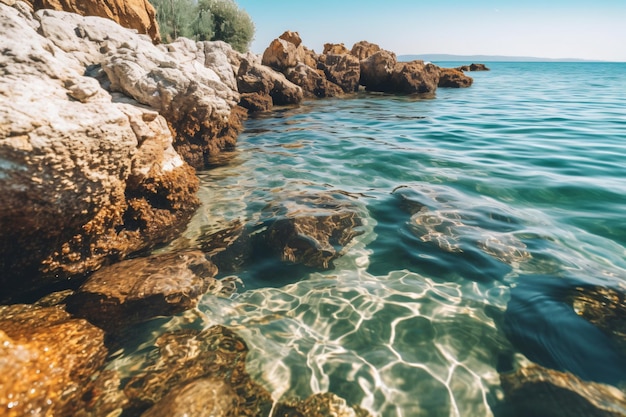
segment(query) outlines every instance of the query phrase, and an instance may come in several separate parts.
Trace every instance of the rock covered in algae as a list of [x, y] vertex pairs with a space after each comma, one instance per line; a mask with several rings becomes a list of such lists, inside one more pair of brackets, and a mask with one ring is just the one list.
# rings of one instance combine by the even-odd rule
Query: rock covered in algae
[[156, 316], [176, 314], [196, 306], [200, 298], [215, 282], [214, 277], [218, 271], [215, 265], [207, 259], [201, 251], [185, 251], [156, 255], [128, 260], [100, 269], [91, 276], [67, 302], [69, 311], [109, 331], [114, 331], [133, 323], [144, 321]]
[[278, 404], [275, 411], [272, 416], [275, 417], [323, 417], [327, 416], [342, 417], [367, 417], [371, 414], [357, 406], [350, 407], [345, 400], [331, 393], [314, 394], [303, 401], [299, 401], [287, 402]]
[[103, 364], [107, 354], [103, 331], [84, 320], [72, 318], [67, 312], [55, 307], [37, 307], [25, 305], [0, 306], [0, 414], [7, 417], [31, 415], [53, 416], [74, 415], [76, 405], [83, 394], [92, 375], [96, 373]]
[[626, 417], [626, 393], [612, 386], [581, 380], [572, 374], [549, 369], [536, 365], [531, 365], [520, 369], [514, 373], [500, 374], [501, 384], [505, 394], [507, 407], [516, 417], [529, 416], [570, 417], [574, 416], [597, 417]]

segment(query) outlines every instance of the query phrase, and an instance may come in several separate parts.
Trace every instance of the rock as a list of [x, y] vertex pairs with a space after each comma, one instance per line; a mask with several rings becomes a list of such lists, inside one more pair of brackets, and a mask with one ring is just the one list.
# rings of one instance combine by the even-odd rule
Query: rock
[[[3, 104], [0, 108], [0, 190], [5, 195], [0, 201], [0, 283], [3, 287], [3, 298], [92, 271], [105, 264], [171, 239], [183, 228], [198, 204], [196, 194], [198, 181], [193, 171], [174, 150], [167, 121], [156, 112], [126, 97], [106, 91], [93, 79], [83, 74], [99, 74], [97, 62], [102, 56], [100, 49], [105, 44], [112, 49], [117, 42], [137, 42], [155, 50], [155, 45], [108, 20], [46, 10], [27, 15], [20, 1], [14, 9], [0, 4], [0, 48], [4, 51], [0, 59], [0, 96]], [[33, 27], [38, 25], [47, 38], [39, 35]], [[66, 53], [59, 45], [71, 52]]]
[[543, 368], [537, 365], [531, 365], [523, 368], [514, 373], [500, 374], [501, 384], [505, 394], [506, 406], [514, 416], [539, 416], [562, 417], [580, 416], [591, 417], [626, 417], [626, 395], [617, 388], [608, 385], [583, 381], [571, 374]]
[[325, 44], [324, 45], [323, 54], [334, 54], [332, 55], [341, 54], [350, 54], [350, 50], [347, 49], [343, 43], [337, 44], [327, 43]]
[[488, 69], [485, 64], [479, 64], [473, 63], [470, 65], [466, 65], [458, 67], [455, 69], [466, 72], [469, 71], [489, 71], [489, 67]]
[[360, 63], [357, 57], [346, 54], [339, 55], [335, 54], [323, 54], [318, 59], [318, 69], [322, 70], [329, 81], [340, 86], [344, 93], [349, 93], [358, 91], [360, 78]]
[[268, 220], [263, 222], [265, 231], [260, 235], [264, 246], [277, 255], [284, 261], [317, 268], [327, 269], [332, 267], [332, 261], [340, 256], [343, 249], [353, 238], [362, 232], [357, 229], [362, 223], [355, 206], [350, 201], [335, 194], [325, 194], [306, 194], [296, 195], [278, 203], [270, 205], [262, 215]]
[[[214, 326], [202, 331], [187, 330], [162, 335], [157, 339], [158, 355], [151, 355], [150, 362], [142, 366], [142, 370], [128, 380], [123, 389], [135, 410], [144, 410], [155, 405], [153, 410], [148, 410], [146, 416], [158, 416], [163, 415], [158, 409], [170, 409], [186, 401], [188, 407], [199, 407], [203, 405], [215, 408], [225, 416], [249, 416], [268, 415], [272, 406], [272, 401], [269, 392], [251, 379], [245, 368], [248, 349], [243, 339], [230, 330], [222, 326]], [[228, 396], [222, 397], [200, 390], [210, 386]], [[231, 404], [234, 409], [223, 409]]]
[[320, 394], [315, 394], [303, 401], [295, 401], [280, 403], [276, 406], [275, 412], [271, 415], [274, 417], [324, 417], [328, 416], [347, 417], [367, 417], [371, 415], [366, 411], [357, 406], [349, 406], [344, 399], [338, 397], [331, 393], [324, 393]]
[[[204, 168], [208, 163], [209, 157], [222, 151], [234, 148], [236, 137], [242, 128], [241, 121], [246, 113], [237, 111], [236, 106], [239, 101], [239, 94], [228, 85], [235, 82], [229, 76], [226, 84], [216, 71], [205, 66], [207, 59], [207, 46], [213, 45], [181, 38], [161, 49], [147, 49], [145, 44], [138, 47], [132, 44], [121, 45], [117, 50], [108, 53], [101, 64], [111, 83], [111, 89], [130, 96], [139, 102], [156, 109], [168, 120], [169, 124], [177, 134], [174, 144], [176, 151], [194, 168]], [[212, 48], [212, 61], [221, 53], [223, 62], [228, 62], [228, 57], [220, 48]]]
[[353, 56], [357, 57], [360, 61], [368, 58], [375, 53], [381, 51], [381, 49], [378, 45], [365, 41], [359, 41], [353, 45], [352, 49], [350, 52]]
[[439, 71], [440, 74], [439, 78], [438, 87], [451, 88], [464, 88], [469, 87], [473, 84], [473, 79], [465, 75], [460, 70], [448, 68], [440, 68]]
[[566, 297], [569, 304], [571, 304], [576, 313], [597, 327], [610, 337], [619, 348], [622, 354], [626, 356], [626, 292], [611, 288], [594, 286], [578, 286], [572, 289]]
[[303, 63], [312, 68], [316, 68], [317, 66], [318, 56], [314, 51], [309, 49], [305, 47], [303, 47], [304, 53], [304, 58]]
[[263, 54], [262, 60], [262, 64], [281, 72], [289, 68], [294, 67], [300, 62], [304, 61], [304, 50], [302, 45], [298, 46], [282, 38], [278, 38], [273, 40]]
[[305, 64], [301, 63], [296, 66], [297, 67], [287, 69], [285, 73], [288, 80], [301, 87], [304, 93], [308, 97], [315, 97], [319, 98], [340, 96], [344, 94], [343, 88], [329, 81], [326, 77], [323, 71], [317, 70]]
[[437, 88], [439, 81], [439, 72], [438, 67], [432, 64], [425, 64], [421, 61], [408, 62], [398, 63], [391, 75], [389, 92], [406, 94], [427, 93], [433, 93]]
[[104, 363], [107, 353], [104, 343], [103, 331], [83, 320], [73, 318], [64, 311], [56, 307], [40, 308], [24, 305], [0, 306], [0, 409], [3, 416], [14, 417], [29, 415], [51, 416], [56, 415], [74, 415], [77, 410], [76, 405], [85, 392], [85, 388], [91, 377]]
[[164, 316], [176, 314], [196, 306], [201, 296], [206, 293], [215, 282], [213, 278], [218, 270], [200, 251], [186, 251], [188, 252], [168, 253], [123, 261], [101, 269], [94, 273], [67, 301], [67, 308], [71, 313], [84, 318], [110, 332], [116, 332], [131, 324], [147, 320], [157, 316]]
[[360, 84], [366, 87], [367, 90], [372, 91], [388, 91], [391, 75], [394, 71], [397, 63], [397, 58], [395, 54], [384, 50], [375, 53], [365, 59], [360, 61], [360, 69], [361, 75], [360, 80]]
[[211, 417], [222, 416], [237, 417], [240, 415], [236, 411], [240, 406], [241, 399], [229, 384], [222, 380], [208, 377], [194, 380], [185, 385], [179, 386], [175, 388], [146, 412], [142, 414], [142, 417], [185, 417], [189, 416], [198, 417]]
[[74, 13], [84, 16], [96, 16], [110, 19], [118, 23], [123, 27], [136, 30], [141, 34], [147, 34], [156, 43], [161, 43], [155, 8], [146, 0], [79, 0], [24, 0], [36, 10], [43, 9], [50, 9]]
[[270, 106], [260, 110], [267, 110], [273, 105], [289, 105], [299, 103], [303, 98], [303, 92], [301, 88], [290, 81], [282, 74], [262, 65], [243, 59], [240, 64], [237, 80], [238, 87], [242, 97], [242, 105], [252, 111], [254, 111], [254, 105], [250, 105], [250, 100], [253, 103], [260, 103], [258, 107], [262, 107], [264, 102], [270, 102]]
[[278, 37], [281, 39], [293, 44], [296, 48], [298, 47], [302, 44], [302, 40], [298, 32], [288, 31], [286, 31]]

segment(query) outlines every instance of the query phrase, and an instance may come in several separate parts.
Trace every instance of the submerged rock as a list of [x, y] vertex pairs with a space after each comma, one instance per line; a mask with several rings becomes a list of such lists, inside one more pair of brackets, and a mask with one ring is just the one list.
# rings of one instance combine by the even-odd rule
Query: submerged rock
[[585, 382], [571, 374], [548, 369], [535, 365], [522, 368], [513, 373], [500, 374], [501, 385], [504, 390], [507, 410], [514, 416], [561, 417], [581, 416], [590, 417], [626, 417], [626, 396], [623, 391], [611, 386], [592, 382]]
[[464, 88], [469, 87], [473, 84], [473, 79], [463, 74], [463, 72], [457, 69], [445, 68], [439, 68], [440, 75], [438, 85], [438, 87], [451, 88]]
[[576, 286], [566, 297], [567, 301], [571, 304], [574, 310], [577, 314], [597, 327], [614, 341], [626, 358], [626, 291], [621, 291], [607, 287], [591, 286]]
[[199, 251], [178, 252], [128, 260], [100, 269], [91, 276], [67, 302], [67, 310], [111, 332], [119, 331], [123, 327], [158, 316], [176, 314], [196, 306], [200, 298], [215, 282], [214, 278], [218, 269]]
[[338, 397], [331, 393], [325, 393], [323, 394], [315, 394], [303, 401], [295, 401], [278, 404], [275, 411], [272, 415], [274, 417], [323, 417], [327, 416], [346, 417], [367, 417], [371, 414], [357, 406], [349, 406], [344, 399]]
[[[215, 326], [203, 331], [182, 331], [163, 335], [157, 340], [158, 356], [148, 364], [125, 384], [124, 391], [134, 410], [145, 410], [153, 406], [153, 410], [146, 411], [148, 416], [164, 415], [160, 410], [172, 409], [184, 401], [191, 410], [195, 407], [208, 406], [217, 410], [215, 415], [234, 416], [267, 416], [272, 406], [272, 402], [269, 392], [251, 379], [245, 368], [246, 355], [248, 350], [244, 341], [230, 330], [222, 326]], [[212, 386], [226, 396], [209, 395], [201, 389]]]
[[72, 318], [67, 312], [55, 307], [42, 308], [24, 305], [0, 306], [0, 414], [7, 417], [31, 415], [74, 415], [77, 410], [77, 404], [82, 396], [90, 379], [104, 363], [107, 353], [104, 343], [104, 335], [103, 331], [84, 320]]

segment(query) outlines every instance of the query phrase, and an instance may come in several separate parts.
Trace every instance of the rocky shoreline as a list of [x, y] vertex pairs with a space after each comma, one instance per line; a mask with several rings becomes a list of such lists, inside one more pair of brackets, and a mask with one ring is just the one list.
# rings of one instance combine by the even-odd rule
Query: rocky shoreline
[[[129, 380], [106, 368], [110, 355], [128, 329], [136, 323], [193, 309], [206, 292], [228, 296], [231, 284], [214, 279], [218, 271], [236, 271], [260, 253], [288, 264], [327, 270], [359, 231], [359, 209], [341, 194], [293, 195], [268, 208], [260, 224], [237, 224], [202, 237], [201, 248], [148, 256], [151, 250], [178, 237], [198, 206], [196, 170], [206, 169], [222, 151], [233, 149], [247, 114], [300, 103], [303, 99], [346, 96], [362, 91], [432, 96], [438, 87], [470, 87], [473, 80], [462, 72], [488, 69], [479, 65], [450, 69], [419, 61], [398, 62], [395, 54], [363, 40], [349, 49], [342, 44], [326, 44], [321, 55], [305, 47], [297, 32], [286, 32], [270, 44], [262, 56], [238, 53], [224, 42], [197, 42], [182, 38], [161, 46], [152, 7], [147, 2], [73, 3], [60, 7], [54, 2], [0, 0], [0, 96], [3, 104], [0, 108], [0, 277], [0, 351], [0, 409], [5, 415], [148, 416], [174, 415], [275, 416], [365, 416], [369, 413], [331, 394], [319, 394], [303, 400], [277, 402], [245, 372], [246, 342], [227, 328], [217, 326], [201, 331], [181, 331], [163, 334], [154, 342], [159, 355]], [[571, 390], [584, 390], [584, 382], [575, 382]], [[625, 309], [623, 297], [615, 309]]]

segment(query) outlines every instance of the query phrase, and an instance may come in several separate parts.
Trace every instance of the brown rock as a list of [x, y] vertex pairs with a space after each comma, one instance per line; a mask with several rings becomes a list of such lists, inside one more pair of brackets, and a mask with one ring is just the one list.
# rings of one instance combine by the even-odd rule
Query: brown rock
[[344, 399], [338, 397], [331, 393], [324, 393], [320, 394], [315, 394], [303, 401], [294, 401], [279, 403], [276, 407], [273, 417], [324, 417], [328, 416], [347, 417], [367, 417], [371, 415], [366, 411], [357, 406], [349, 406]]
[[513, 416], [539, 416], [562, 417], [580, 416], [591, 417], [626, 417], [626, 395], [617, 388], [602, 384], [582, 381], [573, 375], [532, 365], [521, 369], [513, 373], [500, 375], [501, 384], [505, 394], [507, 409], [509, 407]]
[[304, 61], [304, 50], [302, 45], [298, 46], [284, 39], [278, 38], [273, 40], [263, 54], [262, 60], [262, 64], [281, 72], [289, 68], [294, 67], [300, 62]]
[[457, 69], [445, 68], [439, 68], [440, 75], [439, 80], [438, 87], [451, 88], [464, 88], [469, 87], [473, 84], [473, 79], [467, 76], [461, 71]]
[[302, 40], [298, 32], [289, 31], [285, 31], [284, 33], [279, 36], [279, 39], [282, 39], [293, 44], [296, 48], [300, 46], [302, 44]]
[[[263, 245], [275, 253], [284, 261], [313, 267], [326, 269], [332, 266], [332, 261], [340, 256], [344, 247], [356, 236], [362, 233], [357, 229], [362, 223], [355, 206], [348, 200], [337, 195], [329, 194], [321, 194], [315, 195], [303, 194], [294, 196], [280, 203], [269, 206], [265, 215], [269, 220], [265, 222], [267, 229], [261, 234]], [[273, 217], [273, 213], [281, 213], [278, 217]]]
[[[155, 409], [148, 411], [148, 416], [160, 416], [158, 408], [171, 408], [184, 401], [194, 401], [189, 407], [198, 407], [202, 404], [218, 409], [225, 416], [251, 416], [268, 415], [272, 406], [272, 402], [269, 392], [253, 381], [245, 369], [245, 365], [248, 349], [243, 339], [230, 330], [222, 326], [215, 326], [201, 332], [191, 330], [165, 334], [157, 339], [159, 355], [143, 366], [141, 371], [131, 378], [123, 389], [135, 410], [142, 410], [157, 404]], [[204, 393], [204, 398], [195, 397], [196, 394], [202, 395], [200, 388], [209, 388], [209, 383], [227, 395], [226, 399]], [[189, 384], [201, 378], [209, 378], [196, 383]], [[228, 409], [229, 404], [235, 408]], [[237, 396], [231, 396], [234, 391]]]
[[241, 399], [229, 384], [223, 380], [209, 377], [197, 379], [172, 389], [169, 393], [143, 414], [142, 417], [185, 417], [189, 416], [198, 417], [240, 417], [237, 411], [241, 406]]
[[390, 84], [391, 84], [389, 92], [408, 94], [425, 93], [433, 93], [436, 89], [439, 82], [439, 72], [438, 67], [432, 64], [424, 64], [423, 61], [411, 61], [413, 62], [400, 63], [396, 64], [394, 71], [391, 76]]
[[360, 63], [357, 57], [347, 54], [338, 55], [336, 54], [322, 54], [318, 60], [318, 69], [322, 70], [329, 81], [339, 86], [344, 92], [349, 93], [358, 91], [360, 78]]
[[124, 261], [99, 270], [91, 276], [67, 302], [67, 309], [75, 315], [86, 318], [91, 322], [109, 331], [116, 332], [126, 326], [158, 316], [175, 314], [195, 307], [200, 298], [215, 282], [213, 278], [217, 272], [217, 268], [199, 251], [176, 252]]
[[24, 0], [28, 3], [36, 10], [43, 9], [50, 9], [64, 11], [78, 14], [84, 16], [96, 16], [110, 19], [118, 23], [124, 27], [137, 30], [139, 33], [149, 35], [155, 43], [161, 43], [155, 8], [150, 4], [148, 0]]
[[626, 355], [626, 292], [606, 287], [590, 286], [589, 287], [579, 286], [574, 289], [567, 297], [568, 302], [570, 303], [577, 314], [593, 324], [610, 337], [616, 344], [624, 355]]
[[[254, 103], [260, 103], [259, 107], [263, 105], [263, 102], [268, 102], [274, 105], [287, 105], [299, 103], [303, 97], [303, 92], [301, 88], [290, 81], [282, 74], [267, 67], [245, 59], [241, 61], [237, 78], [237, 83], [239, 90], [242, 95], [242, 105], [252, 111], [254, 111]], [[249, 101], [252, 97], [255, 101], [252, 103]], [[266, 97], [262, 99], [259, 97]]]
[[350, 54], [350, 50], [347, 49], [343, 43], [337, 44], [329, 43], [325, 43], [327, 44], [324, 44], [323, 54]]
[[303, 47], [304, 53], [304, 58], [303, 63], [312, 68], [316, 68], [317, 67], [318, 55], [314, 51], [307, 48], [308, 47]]
[[102, 331], [84, 320], [74, 319], [61, 309], [53, 307], [43, 308], [21, 305], [0, 307], [0, 412], [3, 416], [14, 417], [29, 415], [51, 416], [56, 415], [74, 415], [77, 410], [76, 405], [85, 392], [85, 388], [91, 377], [103, 364], [107, 354], [107, 350], [104, 345], [104, 335]]
[[329, 81], [321, 70], [317, 70], [305, 64], [301, 63], [296, 66], [297, 67], [286, 69], [285, 74], [288, 80], [301, 87], [305, 95], [309, 97], [315, 97], [320, 98], [342, 96], [344, 93], [341, 87]]
[[396, 54], [384, 50], [375, 53], [365, 59], [360, 61], [361, 71], [360, 84], [366, 87], [367, 90], [372, 91], [387, 91], [389, 87], [391, 76], [395, 69], [397, 62]]
[[358, 58], [359, 60], [363, 60], [368, 58], [375, 53], [381, 51], [381, 49], [378, 45], [365, 41], [361, 41], [354, 44], [350, 53], [354, 56]]
[[472, 63], [474, 64], [461, 66], [456, 68], [458, 70], [466, 72], [469, 71], [489, 71], [489, 67], [488, 69], [485, 64], [480, 64]]

